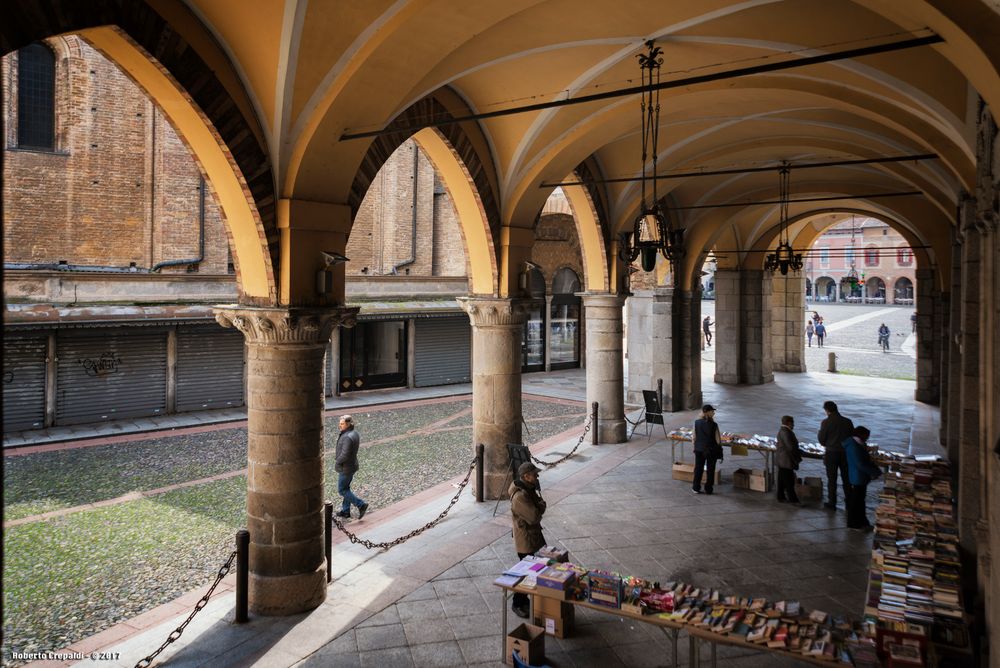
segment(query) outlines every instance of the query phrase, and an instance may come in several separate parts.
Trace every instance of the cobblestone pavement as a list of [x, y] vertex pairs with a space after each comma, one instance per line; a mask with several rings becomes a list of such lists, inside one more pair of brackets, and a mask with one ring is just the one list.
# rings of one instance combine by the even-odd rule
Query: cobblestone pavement
[[[25, 524], [4, 527], [3, 666], [21, 664], [8, 661], [13, 652], [55, 651], [173, 599], [209, 581], [232, 549], [234, 531], [245, 526], [246, 488], [246, 427], [217, 427], [203, 433], [154, 433], [132, 442], [4, 456], [4, 520], [21, 519]], [[351, 409], [363, 437], [360, 470], [353, 490], [372, 505], [372, 513], [466, 472], [473, 457], [469, 397], [458, 397], [410, 405]], [[524, 397], [523, 412], [532, 444], [583, 423], [587, 413], [583, 403]], [[332, 456], [327, 456], [326, 498], [339, 502]], [[336, 415], [327, 415], [327, 453], [335, 447]], [[53, 511], [69, 514], [43, 519], [36, 514]], [[111, 505], [91, 506], [112, 499]]]
[[[832, 352], [836, 354], [838, 371], [847, 374], [911, 380], [915, 380], [915, 335], [911, 335], [910, 315], [915, 312], [912, 307], [840, 304], [809, 304], [804, 316], [810, 317], [814, 310], [818, 311], [828, 329], [828, 335], [823, 348], [819, 349], [817, 340], [814, 336], [812, 347], [805, 347], [807, 371], [826, 371], [828, 367], [828, 355]], [[881, 351], [877, 339], [877, 331], [883, 321], [890, 329], [890, 350], [886, 353]], [[715, 301], [705, 300], [702, 304], [702, 318], [710, 314], [715, 321]], [[714, 362], [715, 347], [706, 347], [703, 358]]]

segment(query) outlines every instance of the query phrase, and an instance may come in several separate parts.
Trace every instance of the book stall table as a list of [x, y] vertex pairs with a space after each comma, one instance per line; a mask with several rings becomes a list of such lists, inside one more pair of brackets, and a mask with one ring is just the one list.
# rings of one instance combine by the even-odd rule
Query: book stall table
[[861, 626], [817, 610], [806, 613], [796, 601], [769, 602], [761, 598], [755, 599], [721, 595], [717, 590], [699, 589], [689, 584], [673, 582], [662, 585], [637, 578], [624, 577], [603, 571], [590, 571], [570, 563], [557, 563], [538, 557], [527, 557], [495, 580], [502, 597], [501, 660], [507, 661], [508, 605], [512, 592], [530, 595], [529, 620], [535, 620], [534, 597], [554, 598], [568, 605], [592, 610], [653, 625], [661, 629], [671, 639], [673, 667], [678, 665], [678, 645], [682, 631], [687, 634], [692, 665], [700, 665], [701, 644], [708, 642], [712, 667], [716, 666], [717, 648], [720, 644], [773, 653], [815, 665], [876, 665], [874, 641], [862, 635]]
[[[758, 452], [764, 459], [765, 471], [770, 472], [772, 479], [776, 479], [776, 467], [774, 455], [777, 445], [776, 437], [755, 434], [722, 432], [722, 446], [730, 448], [733, 455], [743, 456], [750, 451]], [[671, 440], [672, 461], [677, 461], [676, 450], [680, 446], [681, 454], [680, 462], [684, 460], [684, 444], [693, 441], [693, 428], [683, 427], [671, 431], [668, 435]], [[882, 467], [898, 464], [906, 455], [881, 449], [873, 442], [869, 442], [868, 446], [874, 462]], [[804, 458], [822, 460], [826, 449], [819, 443], [799, 442], [799, 448]]]
[[932, 666], [939, 658], [971, 659], [969, 624], [961, 601], [960, 562], [957, 530], [952, 503], [951, 475], [948, 463], [936, 457], [902, 458], [890, 464], [877, 509], [864, 621], [866, 633], [876, 639], [877, 652], [889, 665]]

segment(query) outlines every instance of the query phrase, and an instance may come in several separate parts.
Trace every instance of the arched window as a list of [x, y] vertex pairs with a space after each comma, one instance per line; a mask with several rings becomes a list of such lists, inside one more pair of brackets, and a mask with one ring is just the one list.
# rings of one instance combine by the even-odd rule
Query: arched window
[[878, 266], [880, 257], [878, 248], [870, 247], [865, 249], [865, 266]]
[[18, 106], [17, 127], [18, 147], [48, 150], [55, 149], [55, 59], [51, 49], [40, 43], [34, 43], [18, 51], [18, 88], [17, 92]]

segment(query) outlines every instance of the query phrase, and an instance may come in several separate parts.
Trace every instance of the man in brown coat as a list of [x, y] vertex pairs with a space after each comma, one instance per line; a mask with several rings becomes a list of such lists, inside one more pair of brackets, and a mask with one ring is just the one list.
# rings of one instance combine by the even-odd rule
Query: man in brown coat
[[[511, 499], [512, 529], [515, 549], [520, 559], [533, 554], [547, 543], [542, 532], [541, 519], [548, 505], [539, 494], [538, 475], [539, 469], [530, 462], [524, 462], [518, 469], [518, 479], [514, 481], [509, 489]], [[516, 615], [526, 619], [529, 615], [529, 600], [526, 594], [515, 593], [513, 596], [512, 609]]]

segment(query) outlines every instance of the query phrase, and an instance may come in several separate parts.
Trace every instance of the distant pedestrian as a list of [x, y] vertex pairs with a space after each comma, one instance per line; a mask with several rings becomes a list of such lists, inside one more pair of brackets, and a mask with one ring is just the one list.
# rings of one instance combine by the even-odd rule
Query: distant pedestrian
[[873, 527], [866, 517], [865, 504], [868, 482], [881, 476], [881, 470], [871, 459], [867, 446], [867, 442], [870, 432], [865, 426], [858, 426], [853, 431], [852, 436], [846, 439], [843, 444], [848, 463], [850, 485], [850, 489], [846, 503], [848, 528], [863, 531], [869, 531]]
[[828, 502], [823, 506], [832, 510], [836, 510], [837, 490], [837, 478], [839, 472], [846, 500], [850, 487], [848, 467], [843, 445], [844, 441], [852, 436], [854, 428], [853, 422], [840, 414], [836, 403], [832, 401], [827, 401], [822, 405], [828, 417], [822, 421], [818, 434], [818, 441], [825, 449], [823, 461], [827, 472]]
[[695, 467], [692, 491], [696, 494], [702, 494], [702, 475], [708, 473], [704, 485], [704, 494], [713, 494], [716, 468], [716, 463], [723, 460], [723, 455], [720, 429], [714, 420], [715, 410], [713, 406], [706, 404], [702, 408], [702, 417], [695, 422], [694, 429], [694, 441]]
[[887, 352], [889, 348], [889, 343], [890, 331], [886, 324], [883, 321], [878, 330], [878, 342], [884, 353]]
[[358, 453], [360, 445], [360, 436], [355, 427], [353, 417], [349, 415], [342, 415], [339, 422], [340, 434], [337, 441], [335, 456], [335, 470], [338, 474], [338, 493], [343, 497], [342, 508], [336, 515], [341, 518], [350, 518], [350, 508], [353, 503], [358, 509], [358, 519], [363, 518], [369, 508], [368, 504], [354, 494], [350, 488], [354, 476], [359, 469], [358, 458]]
[[705, 337], [707, 346], [711, 346], [712, 339], [712, 335], [710, 327], [714, 324], [711, 320], [711, 316], [706, 316], [703, 321], [703, 330]]
[[916, 312], [913, 312], [910, 317], [911, 327], [911, 333], [915, 333], [916, 329], [917, 321], [917, 316]]
[[818, 313], [818, 311], [814, 311], [813, 314], [812, 319], [814, 323], [814, 324], [818, 324], [820, 322], [821, 318]]
[[808, 341], [808, 346], [812, 348], [812, 341], [815, 329], [812, 321], [811, 320], [807, 322], [806, 333]]
[[794, 432], [794, 417], [786, 415], [781, 418], [781, 425], [777, 437], [777, 443], [775, 455], [775, 462], [778, 468], [777, 479], [777, 502], [787, 502], [797, 505], [800, 503], [795, 490], [795, 473], [802, 459], [802, 455], [797, 437]]
[[815, 327], [815, 334], [817, 338], [818, 347], [823, 348], [824, 341], [826, 336], [827, 330], [821, 319]]
[[[512, 532], [515, 549], [520, 560], [533, 554], [546, 544], [541, 525], [541, 519], [548, 505], [541, 496], [538, 481], [539, 470], [532, 462], [523, 462], [518, 469], [518, 477], [509, 488], [512, 517]], [[513, 593], [512, 611], [521, 618], [529, 618], [529, 599], [527, 594]]]

